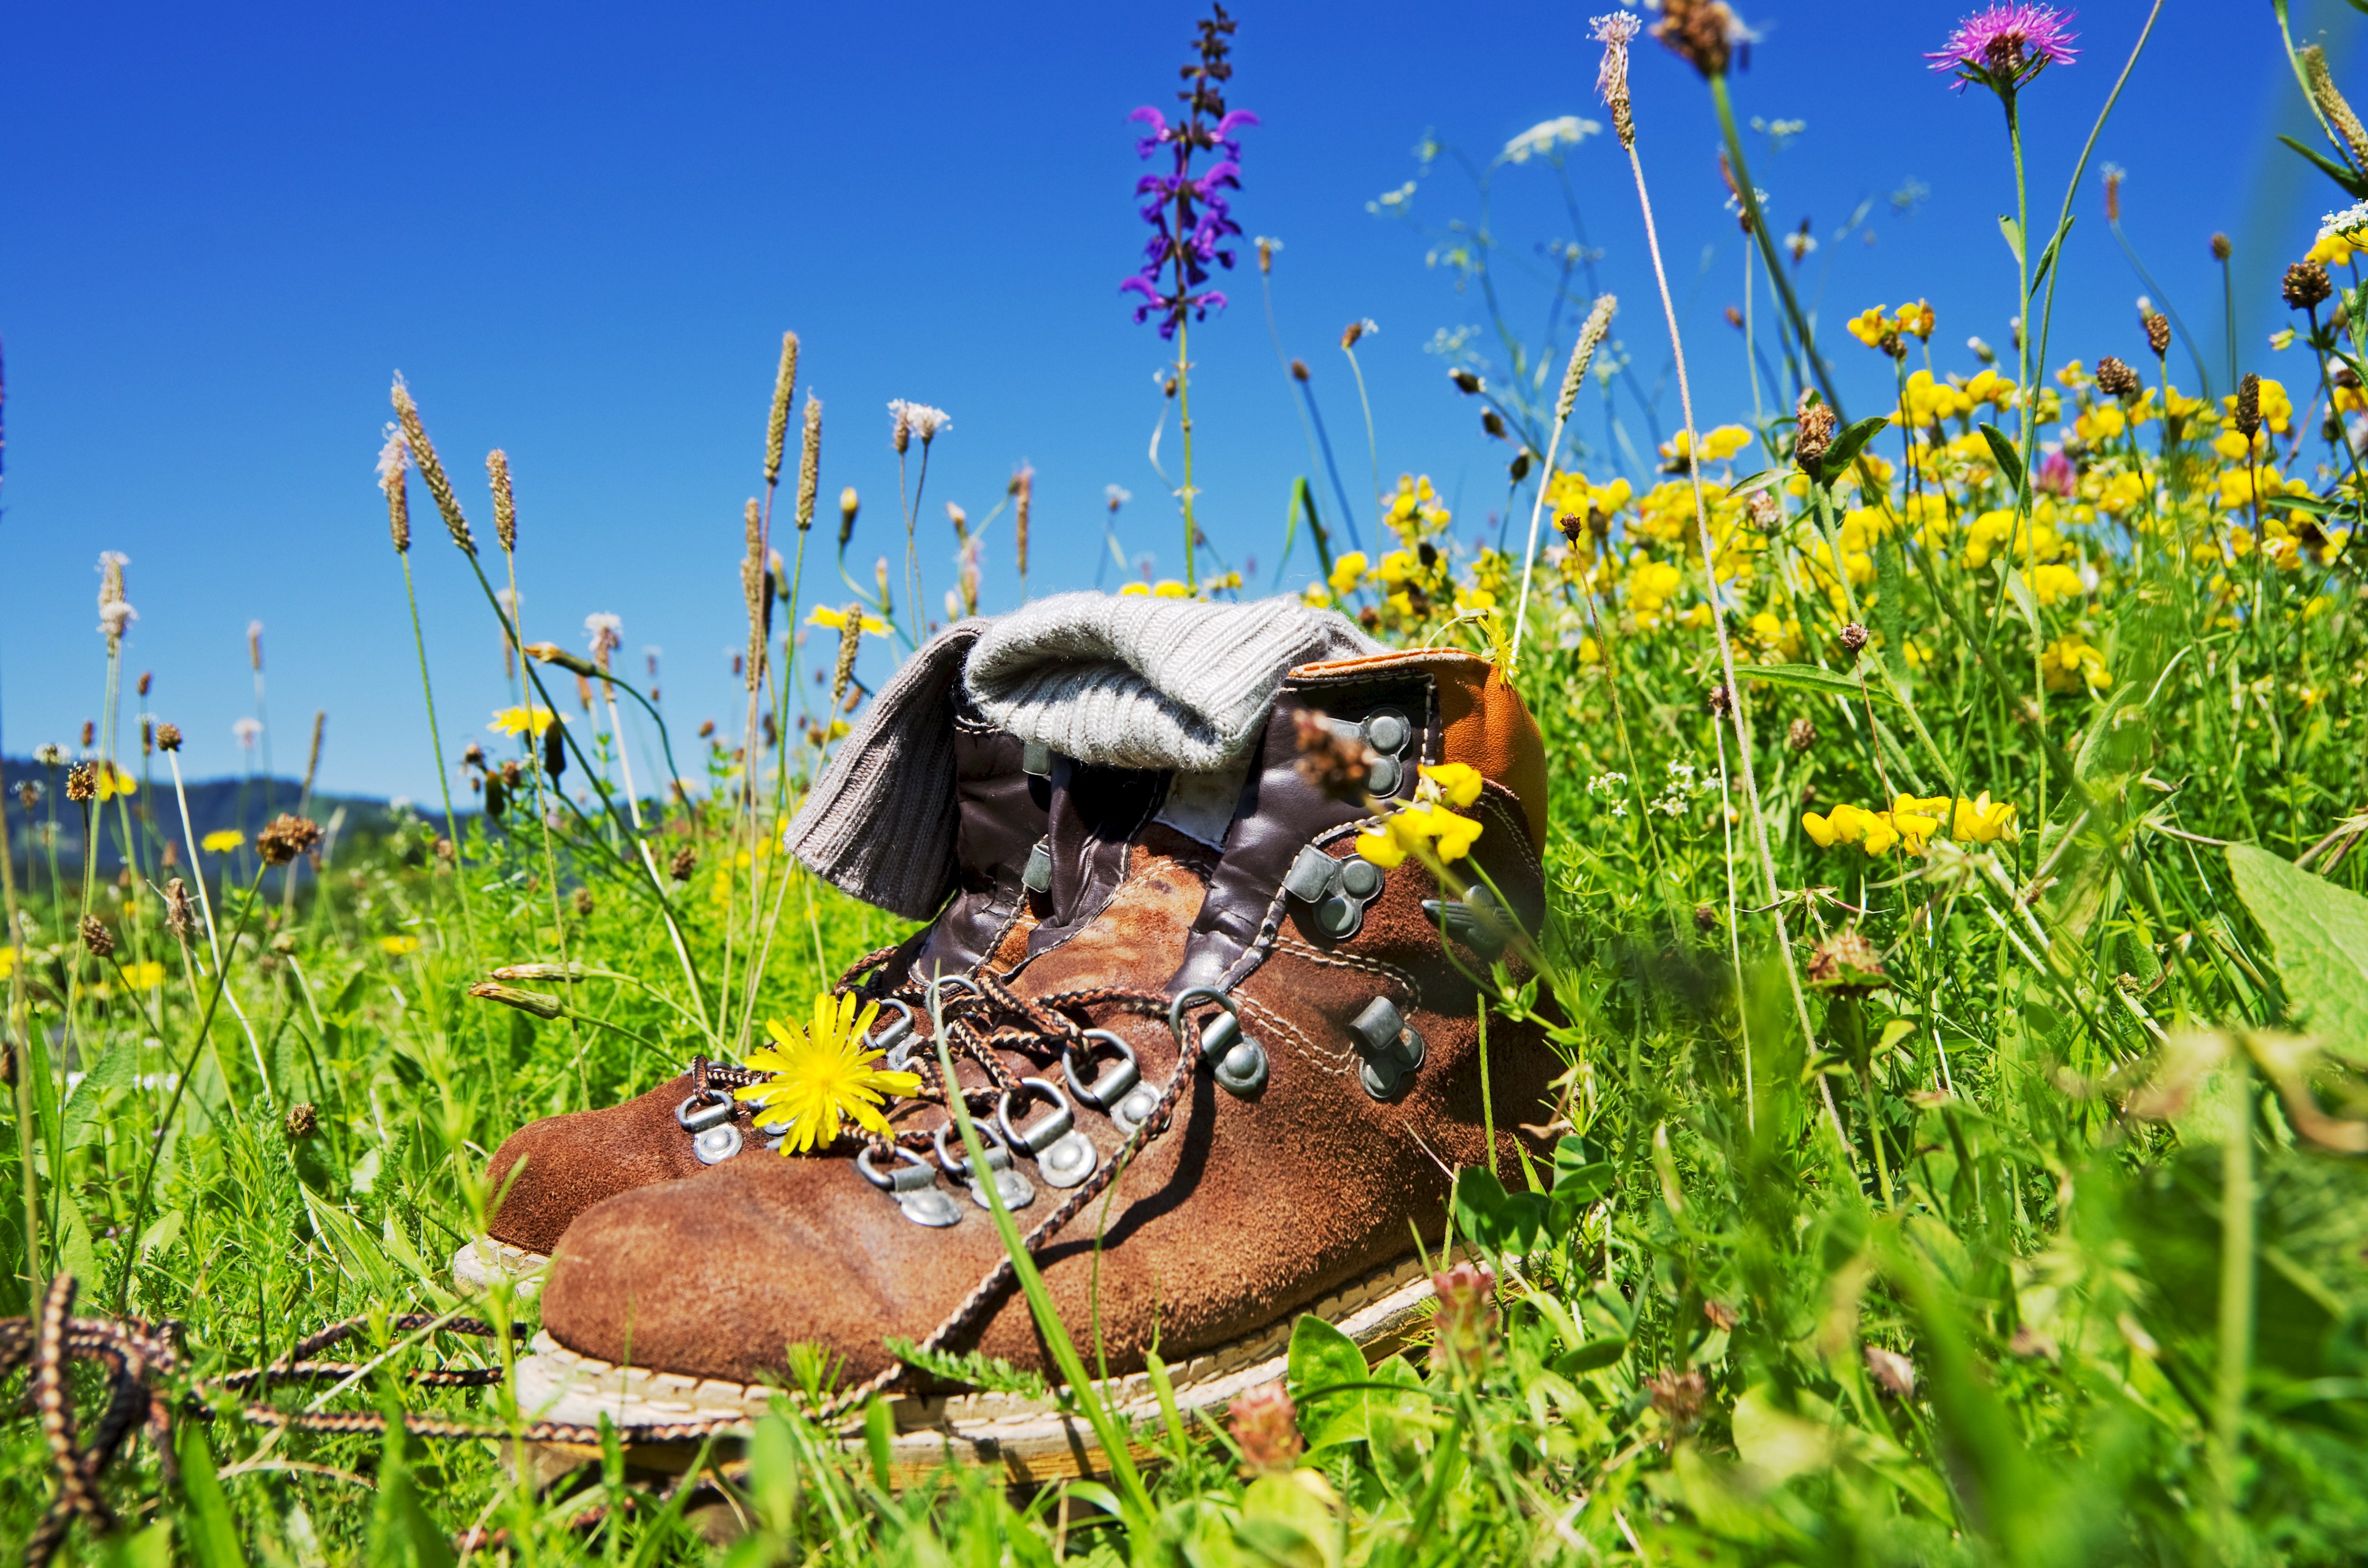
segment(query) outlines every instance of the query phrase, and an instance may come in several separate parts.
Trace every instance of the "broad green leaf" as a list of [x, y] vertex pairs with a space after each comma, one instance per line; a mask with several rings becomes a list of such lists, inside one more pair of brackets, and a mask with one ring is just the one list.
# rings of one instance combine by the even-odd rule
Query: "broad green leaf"
[[1554, 1370], [1566, 1377], [1600, 1369], [1616, 1364], [1628, 1353], [1629, 1342], [1626, 1338], [1611, 1337], [1595, 1340], [1554, 1358], [1551, 1364]]
[[[1861, 696], [1861, 684], [1851, 676], [1814, 665], [1736, 665], [1738, 678], [1816, 693], [1854, 702]], [[1879, 687], [1865, 687], [1864, 693], [1886, 703], [1896, 700], [1890, 692]]]
[[[1298, 1408], [1300, 1426], [1312, 1449], [1360, 1440], [1366, 1437], [1366, 1392], [1341, 1386], [1371, 1381], [1363, 1353], [1342, 1330], [1313, 1314], [1302, 1314], [1294, 1324], [1287, 1358], [1287, 1386]], [[1339, 1392], [1325, 1394], [1315, 1391], [1341, 1388]]]
[[1843, 430], [1819, 460], [1820, 476], [1828, 485], [1848, 471], [1872, 438], [1890, 424], [1887, 416], [1876, 415], [1854, 423]]
[[1984, 422], [1979, 428], [2011, 490], [2019, 493], [2023, 483], [2023, 465], [2020, 452], [2010, 438], [1994, 425]]
[[1585, 1139], [1567, 1135], [1557, 1142], [1554, 1157], [1554, 1185], [1547, 1198], [1546, 1231], [1556, 1242], [1568, 1235], [1583, 1215], [1612, 1187], [1614, 1168], [1607, 1162], [1590, 1160]]
[[2317, 1036], [2323, 1048], [2354, 1064], [2368, 1064], [2368, 899], [2317, 877], [2255, 846], [2233, 843], [2226, 850], [2237, 892], [2275, 948], [2278, 971], [2297, 1020]]
[[1733, 1431], [1737, 1453], [1745, 1462], [1775, 1483], [1829, 1464], [1834, 1454], [1833, 1436], [1824, 1429], [1776, 1407], [1764, 1385], [1746, 1392], [1736, 1402], [1733, 1415]]
[[1454, 1188], [1453, 1211], [1458, 1232], [1472, 1238], [1492, 1254], [1522, 1253], [1535, 1245], [1547, 1222], [1547, 1203], [1542, 1196], [1527, 1192], [1508, 1193], [1494, 1172], [1479, 1167], [1467, 1167], [1458, 1174]]
[[91, 1140], [102, 1124], [103, 1097], [110, 1090], [131, 1088], [135, 1081], [140, 1043], [134, 1037], [121, 1036], [97, 1058], [66, 1099], [63, 1109], [64, 1142], [70, 1149]]
[[246, 1568], [237, 1529], [217, 1476], [204, 1423], [186, 1418], [176, 1424], [176, 1448], [181, 1473], [181, 1489], [187, 1507], [188, 1542], [190, 1554], [199, 1568]]

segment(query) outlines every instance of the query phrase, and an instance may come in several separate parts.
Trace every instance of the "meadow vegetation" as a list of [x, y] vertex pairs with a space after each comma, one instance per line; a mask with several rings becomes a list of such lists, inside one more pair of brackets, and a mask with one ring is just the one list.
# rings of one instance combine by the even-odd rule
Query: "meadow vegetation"
[[[1361, 550], [1327, 434], [1293, 498], [1291, 543], [1321, 552], [1306, 593], [1394, 642], [1465, 645], [1512, 669], [1552, 759], [1551, 915], [1533, 982], [1498, 981], [1493, 1013], [1542, 1017], [1569, 1064], [1521, 1182], [1464, 1172], [1452, 1210], [1486, 1281], [1444, 1292], [1428, 1342], [1371, 1369], [1338, 1331], [1302, 1322], [1286, 1387], [1244, 1399], [1224, 1428], [1152, 1427], [1119, 1476], [1028, 1489], [969, 1470], [897, 1494], [856, 1426], [814, 1419], [830, 1366], [799, 1352], [779, 1408], [697, 1486], [630, 1476], [621, 1451], [543, 1490], [508, 1470], [499, 1440], [426, 1437], [438, 1421], [514, 1426], [502, 1328], [533, 1323], [531, 1299], [457, 1297], [443, 1262], [482, 1225], [485, 1153], [524, 1120], [638, 1093], [697, 1052], [732, 1057], [905, 926], [845, 899], [775, 853], [779, 827], [864, 699], [853, 651], [927, 635], [917, 554], [841, 606], [801, 604], [821, 475], [818, 404], [779, 522], [772, 507], [792, 442], [795, 340], [786, 347], [744, 569], [748, 710], [737, 732], [669, 736], [653, 685], [617, 669], [614, 618], [591, 619], [586, 653], [533, 642], [513, 618], [521, 523], [494, 463], [495, 551], [480, 543], [405, 390], [383, 468], [403, 573], [455, 566], [410, 537], [414, 473], [513, 647], [498, 733], [437, 764], [454, 792], [323, 858], [300, 824], [264, 843], [185, 835], [168, 782], [119, 762], [123, 574], [102, 603], [106, 719], [61, 788], [129, 863], [118, 880], [29, 853], [46, 801], [12, 796], [6, 1030], [16, 1113], [0, 1151], [0, 1311], [31, 1312], [54, 1275], [79, 1280], [77, 1312], [175, 1324], [170, 1436], [62, 1481], [51, 1419], [0, 1427], [0, 1539], [27, 1541], [63, 1497], [91, 1496], [66, 1550], [108, 1563], [774, 1562], [2349, 1562], [2368, 1529], [2368, 901], [2362, 901], [2368, 610], [2359, 543], [2368, 422], [2368, 201], [2335, 215], [2282, 282], [2294, 333], [2273, 377], [2237, 363], [2183, 386], [2167, 316], [2052, 325], [2052, 263], [2070, 224], [2007, 235], [2026, 331], [2002, 352], [1955, 339], [1926, 302], [1873, 304], [1827, 331], [1800, 306], [1734, 139], [1726, 8], [1668, 0], [1655, 31], [1698, 68], [1722, 118], [1758, 256], [1759, 413], [1631, 449], [1577, 449], [1576, 426], [1628, 383], [1584, 299], [1509, 363], [1457, 358], [1452, 386], [1508, 445], [1503, 534], [1461, 528], [1423, 476], [1379, 487]], [[1144, 210], [1163, 250], [1133, 289], [1174, 337], [1180, 403], [1248, 118], [1200, 106], [1145, 143], [1175, 165]], [[2075, 76], [2061, 17], [2008, 6], [1969, 20], [1939, 63], [2013, 110], [2024, 91], [2106, 93], [2110, 37]], [[2310, 157], [2348, 199], [2368, 199], [2368, 135], [2308, 49], [2294, 72], [2328, 134]], [[351, 1316], [350, 1370], [271, 1387], [222, 1382]], [[1645, 196], [1653, 106], [1628, 98], [1625, 28], [1601, 25], [1609, 114]], [[905, 404], [894, 427], [917, 482], [894, 525], [912, 539], [941, 411]], [[1890, 367], [1889, 406], [1841, 412], [1827, 366], [1861, 354]], [[1184, 573], [1129, 591], [1232, 596], [1239, 577], [1199, 569], [1186, 450]], [[252, 1406], [377, 1415], [341, 1434], [253, 1418]], [[102, 1426], [99, 1366], [76, 1363], [80, 1430]], [[417, 1381], [427, 1367], [489, 1369], [473, 1388]], [[1230, 26], [1220, 10], [1196, 57], [1221, 65]], [[979, 608], [974, 553], [948, 613]], [[493, 1338], [438, 1333], [451, 1313], [486, 1320]], [[1578, 140], [1550, 121], [1524, 158]], [[842, 500], [840, 577], [858, 515]]]

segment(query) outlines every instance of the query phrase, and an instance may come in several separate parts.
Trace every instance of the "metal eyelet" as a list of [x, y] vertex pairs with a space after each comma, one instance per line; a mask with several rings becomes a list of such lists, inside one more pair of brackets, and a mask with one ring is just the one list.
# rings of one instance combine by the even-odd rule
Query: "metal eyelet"
[[[949, 1136], [958, 1131], [951, 1119], [935, 1131], [933, 1142], [939, 1163], [947, 1174], [959, 1181], [971, 1181], [973, 1174], [972, 1165], [966, 1155], [949, 1148]], [[1008, 1167], [1011, 1162], [1011, 1153], [992, 1124], [978, 1126], [988, 1168], [992, 1170]]]
[[[911, 1052], [919, 1042], [916, 1033], [916, 1015], [909, 1005], [898, 998], [882, 998], [879, 1005], [882, 1010], [867, 1035], [867, 1048], [885, 1051], [884, 1066], [891, 1071], [905, 1071]], [[888, 1017], [887, 1009], [894, 1009], [896, 1016], [893, 1018]]]
[[[1035, 1195], [1033, 1187], [1011, 1165], [1012, 1153], [992, 1124], [976, 1125], [986, 1154], [987, 1175], [994, 1182], [1008, 1210], [1019, 1210], [1031, 1203]], [[952, 1121], [940, 1125], [933, 1138], [939, 1161], [948, 1174], [967, 1186], [979, 1208], [991, 1207], [968, 1159], [949, 1149], [948, 1135], [956, 1130]]]
[[1406, 1022], [1399, 1009], [1386, 996], [1376, 996], [1349, 1025], [1354, 1046], [1361, 1057], [1360, 1080], [1371, 1096], [1381, 1101], [1395, 1097], [1411, 1081], [1427, 1058], [1427, 1044], [1419, 1031]]
[[1224, 993], [1207, 987], [1194, 987], [1180, 994], [1170, 1006], [1169, 1023], [1180, 1048], [1185, 1040], [1186, 1010], [1202, 1003], [1212, 1003], [1223, 1009], [1222, 1016], [1210, 1021], [1201, 1031], [1200, 1044], [1202, 1054], [1213, 1062], [1213, 1075], [1220, 1085], [1239, 1098], [1255, 1095], [1265, 1085], [1269, 1073], [1265, 1048], [1242, 1029], [1235, 1004]]
[[712, 1165], [736, 1155], [744, 1146], [744, 1135], [735, 1122], [727, 1120], [705, 1129], [695, 1135], [692, 1143], [693, 1155], [703, 1165]]
[[677, 1106], [675, 1115], [679, 1126], [695, 1136], [732, 1120], [738, 1105], [730, 1092], [722, 1088], [711, 1087], [689, 1096]]
[[1383, 708], [1368, 714], [1362, 722], [1362, 732], [1367, 743], [1377, 752], [1391, 756], [1401, 753], [1412, 737], [1412, 726], [1404, 713], [1395, 709]]
[[1041, 1175], [1056, 1188], [1075, 1187], [1091, 1175], [1099, 1163], [1099, 1154], [1089, 1138], [1075, 1128], [1075, 1115], [1065, 1096], [1048, 1079], [1022, 1078], [1020, 1086], [1031, 1096], [1044, 1096], [1052, 1100], [1054, 1110], [1024, 1133], [1013, 1126], [1011, 1091], [1006, 1091], [997, 1103], [997, 1121], [1007, 1142], [1034, 1156]]
[[1053, 886], [1053, 863], [1048, 839], [1040, 838], [1030, 848], [1022, 874], [1022, 885], [1033, 893], [1048, 893]]
[[1148, 1120], [1157, 1108], [1160, 1094], [1146, 1083], [1138, 1086], [1121, 1098], [1115, 1107], [1110, 1108], [1110, 1116], [1113, 1125], [1131, 1137]]
[[1076, 1074], [1076, 1063], [1080, 1059], [1090, 1061], [1090, 1045], [1082, 1052], [1074, 1048], [1064, 1051], [1062, 1062], [1062, 1074], [1070, 1092], [1079, 1100], [1107, 1113], [1127, 1097], [1141, 1081], [1140, 1063], [1132, 1047], [1112, 1030], [1088, 1029], [1082, 1036], [1085, 1040], [1107, 1044], [1120, 1053], [1120, 1062], [1099, 1073], [1091, 1082], [1081, 1082]]
[[1040, 742], [1023, 743], [1022, 770], [1025, 775], [1035, 778], [1050, 778], [1053, 767], [1053, 755], [1048, 745]]
[[900, 1163], [889, 1173], [882, 1174], [872, 1163], [872, 1150], [868, 1146], [858, 1154], [857, 1166], [863, 1177], [893, 1198], [906, 1219], [928, 1228], [944, 1228], [959, 1223], [962, 1213], [952, 1199], [934, 1186], [937, 1171], [912, 1152], [899, 1147], [893, 1150]]

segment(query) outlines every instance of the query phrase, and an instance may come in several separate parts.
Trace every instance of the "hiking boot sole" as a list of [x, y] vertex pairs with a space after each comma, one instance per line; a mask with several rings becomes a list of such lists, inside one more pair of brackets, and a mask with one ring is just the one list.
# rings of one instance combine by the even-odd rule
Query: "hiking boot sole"
[[[1053, 1399], [983, 1392], [901, 1396], [892, 1399], [891, 1482], [901, 1490], [952, 1464], [1001, 1469], [1011, 1485], [1109, 1473], [1105, 1455], [1088, 1422], [1059, 1412]], [[604, 1415], [617, 1427], [726, 1421], [723, 1437], [745, 1435], [751, 1422], [767, 1412], [780, 1390], [619, 1366], [567, 1350], [540, 1333], [517, 1366], [517, 1403], [528, 1419], [592, 1426]], [[1409, 1258], [1370, 1274], [1305, 1309], [1347, 1333], [1371, 1365], [1405, 1347], [1427, 1323], [1434, 1290], [1422, 1260]], [[1242, 1392], [1285, 1378], [1294, 1315], [1168, 1369], [1180, 1415], [1208, 1423]], [[1162, 1420], [1161, 1408], [1147, 1374], [1139, 1372], [1095, 1385], [1130, 1432]], [[642, 1470], [677, 1474], [687, 1467], [698, 1449], [693, 1442], [629, 1445], [628, 1465]], [[597, 1446], [535, 1443], [529, 1456], [539, 1475], [599, 1460]], [[1138, 1463], [1157, 1460], [1160, 1449], [1133, 1441], [1129, 1451]], [[849, 1452], [863, 1449], [862, 1436], [839, 1439]]]
[[450, 1275], [456, 1289], [464, 1294], [489, 1292], [497, 1283], [506, 1281], [514, 1286], [521, 1296], [539, 1294], [550, 1260], [549, 1256], [487, 1237], [480, 1237], [457, 1250], [450, 1262]]

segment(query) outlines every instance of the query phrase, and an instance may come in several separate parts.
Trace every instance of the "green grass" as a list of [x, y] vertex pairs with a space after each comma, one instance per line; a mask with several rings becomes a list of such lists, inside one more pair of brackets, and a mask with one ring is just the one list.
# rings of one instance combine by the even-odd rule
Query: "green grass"
[[[1337, 1332], [1301, 1322], [1290, 1377], [1304, 1455], [1248, 1476], [1229, 1434], [1162, 1422], [1140, 1482], [1015, 1491], [963, 1471], [892, 1496], [871, 1444], [780, 1409], [726, 1483], [741, 1538], [715, 1548], [683, 1503], [630, 1483], [616, 1456], [544, 1493], [513, 1482], [488, 1442], [279, 1433], [184, 1412], [175, 1471], [143, 1443], [101, 1482], [121, 1526], [69, 1550], [108, 1563], [445, 1563], [458, 1531], [499, 1530], [472, 1559], [539, 1562], [1380, 1563], [1638, 1560], [1656, 1563], [2355, 1562], [2368, 1522], [2368, 911], [2360, 895], [2368, 603], [2352, 534], [2368, 485], [2318, 427], [2330, 383], [2265, 392], [2268, 445], [2248, 459], [2229, 407], [2049, 375], [2035, 413], [2072, 463], [2069, 493], [2017, 494], [2012, 392], [1909, 381], [1913, 339], [1896, 362], [1911, 427], [1875, 426], [1861, 458], [1750, 493], [1754, 469], [1791, 471], [1789, 419], [1705, 439], [1708, 532], [1730, 608], [1759, 799], [1710, 700], [1721, 679], [1686, 473], [1552, 478], [1569, 539], [1543, 560], [1518, 683], [1547, 738], [1552, 914], [1534, 982], [1497, 986], [1492, 1017], [1542, 1016], [1570, 1066], [1553, 1106], [1497, 1108], [1554, 1141], [1532, 1194], [1463, 1179], [1457, 1226], [1496, 1266], [1497, 1315], [1463, 1324], [1445, 1353], [1366, 1366]], [[734, 756], [682, 748], [710, 789], [672, 797], [642, 776], [650, 859], [637, 852], [598, 713], [548, 829], [529, 743], [504, 818], [468, 817], [457, 858], [438, 851], [439, 811], [346, 848], [294, 899], [236, 857], [213, 906], [230, 952], [220, 1006], [208, 938], [174, 939], [155, 887], [178, 819], [159, 790], [99, 811], [144, 873], [120, 885], [24, 858], [6, 1025], [19, 1105], [0, 1150], [0, 1312], [23, 1313], [38, 1277], [76, 1274], [85, 1313], [111, 1306], [182, 1324], [194, 1380], [281, 1354], [304, 1332], [356, 1313], [370, 1369], [334, 1406], [511, 1422], [506, 1396], [410, 1387], [415, 1366], [499, 1360], [487, 1343], [392, 1334], [391, 1313], [457, 1310], [443, 1263], [482, 1222], [485, 1153], [529, 1119], [612, 1102], [809, 1003], [850, 961], [907, 928], [760, 856], [821, 751], [813, 712], [764, 764], [757, 829], [728, 804]], [[1427, 486], [1406, 483], [1379, 560], [1339, 560], [1316, 591], [1390, 640], [1501, 651], [1520, 562], [1458, 537]], [[54, 1486], [37, 1424], [0, 1426], [0, 1540], [29, 1534]], [[2368, 293], [2352, 272], [2341, 332], [2310, 318], [2317, 352], [2362, 369]], [[809, 675], [778, 640], [773, 720], [788, 734]], [[550, 1018], [467, 994], [498, 969], [512, 976]], [[75, 938], [86, 913], [114, 941], [104, 960]], [[798, 1357], [794, 1380], [821, 1389], [824, 1358]]]

